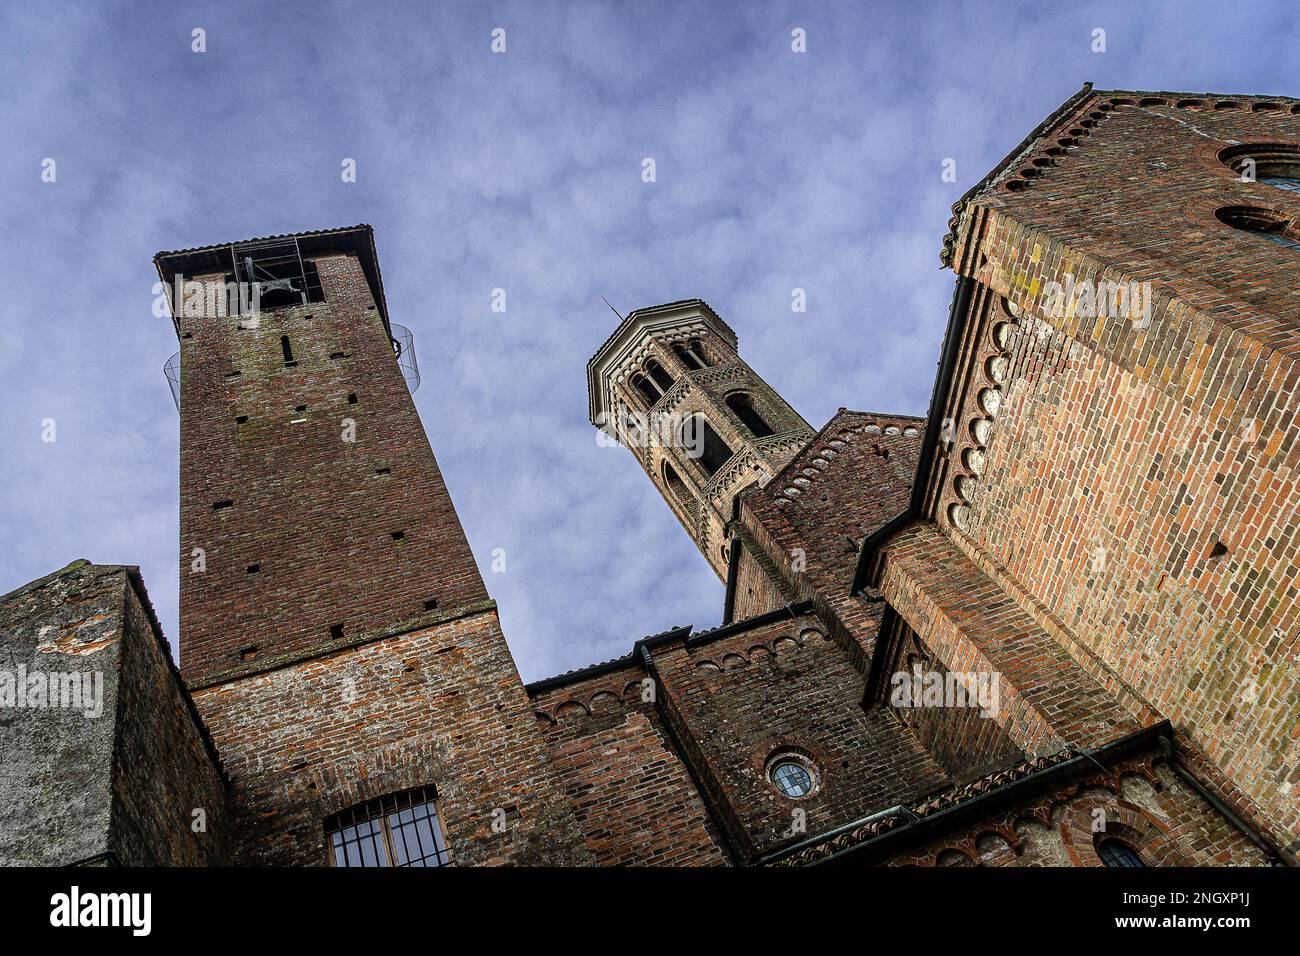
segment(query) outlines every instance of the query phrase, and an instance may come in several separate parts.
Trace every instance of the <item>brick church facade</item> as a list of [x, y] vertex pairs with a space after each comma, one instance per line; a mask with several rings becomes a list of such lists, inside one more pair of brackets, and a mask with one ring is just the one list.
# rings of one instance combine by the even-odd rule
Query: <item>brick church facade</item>
[[372, 230], [366, 225], [158, 254], [161, 282], [254, 283], [268, 297], [254, 316], [173, 309], [180, 344], [181, 666], [174, 665], [136, 568], [76, 563], [0, 598], [5, 656], [25, 673], [100, 674], [102, 716], [48, 706], [0, 710], [0, 863], [206, 865], [1008, 865], [1115, 866], [1294, 865], [1300, 844], [1297, 669], [1300, 464], [1300, 101], [1274, 98], [1082, 90], [1062, 105], [956, 204], [941, 258], [957, 280], [927, 419], [844, 409], [815, 430], [745, 362], [732, 327], [700, 299], [640, 309], [625, 317], [587, 364], [591, 422], [632, 454], [723, 583], [724, 624], [710, 631], [680, 628], [638, 639], [621, 658], [523, 684], [409, 393], [402, 336], [389, 318]]

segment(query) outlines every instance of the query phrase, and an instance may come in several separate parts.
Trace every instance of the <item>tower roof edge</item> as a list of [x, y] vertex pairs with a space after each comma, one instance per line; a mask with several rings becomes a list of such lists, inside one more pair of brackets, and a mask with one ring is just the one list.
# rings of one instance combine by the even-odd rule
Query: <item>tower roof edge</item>
[[587, 375], [589, 390], [589, 417], [593, 425], [599, 426], [597, 418], [606, 411], [608, 403], [606, 372], [616, 367], [630, 350], [645, 334], [691, 319], [701, 321], [723, 339], [733, 349], [737, 348], [738, 340], [735, 332], [708, 303], [698, 297], [634, 309], [624, 318], [587, 363]]

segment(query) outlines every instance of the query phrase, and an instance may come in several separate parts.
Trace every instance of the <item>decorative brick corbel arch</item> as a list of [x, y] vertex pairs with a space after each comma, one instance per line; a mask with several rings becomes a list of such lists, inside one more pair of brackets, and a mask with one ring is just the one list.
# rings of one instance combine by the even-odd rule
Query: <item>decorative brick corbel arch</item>
[[[1073, 865], [1099, 867], [1105, 866], [1095, 847], [1101, 839], [1114, 838], [1126, 843], [1141, 856], [1144, 863], [1152, 867], [1177, 867], [1193, 864], [1173, 843], [1169, 826], [1157, 817], [1126, 801], [1094, 797], [1080, 800], [1069, 807], [1060, 821], [1059, 828], [1064, 848]], [[1104, 831], [1094, 830], [1095, 813], [1099, 810], [1104, 813]]]

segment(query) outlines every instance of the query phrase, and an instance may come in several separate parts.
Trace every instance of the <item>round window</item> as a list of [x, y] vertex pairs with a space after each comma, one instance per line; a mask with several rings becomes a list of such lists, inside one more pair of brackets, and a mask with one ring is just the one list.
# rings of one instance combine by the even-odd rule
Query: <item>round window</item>
[[769, 771], [769, 778], [775, 787], [785, 796], [797, 799], [808, 795], [814, 790], [814, 779], [810, 768], [802, 761], [790, 755], [784, 755], [775, 760], [771, 765]]

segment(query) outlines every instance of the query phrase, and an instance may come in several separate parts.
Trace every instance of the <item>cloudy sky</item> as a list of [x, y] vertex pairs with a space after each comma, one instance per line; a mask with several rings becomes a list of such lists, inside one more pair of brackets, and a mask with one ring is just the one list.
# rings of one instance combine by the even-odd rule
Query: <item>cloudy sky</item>
[[[1101, 88], [1300, 94], [1300, 30], [1292, 2], [1028, 3], [624, 3], [384, 3], [6, 4], [0, 15], [0, 225], [5, 290], [0, 298], [0, 593], [79, 558], [140, 565], [173, 649], [178, 635], [178, 418], [160, 368], [177, 346], [170, 323], [151, 315], [154, 251], [365, 222], [375, 227], [392, 318], [414, 330], [424, 381], [415, 399], [526, 680], [624, 653], [635, 638], [678, 624], [719, 624], [723, 589], [625, 449], [599, 447], [586, 418], [585, 363], [615, 322], [601, 295], [621, 310], [698, 295], [711, 303], [738, 332], [742, 355], [817, 428], [840, 407], [924, 414], [953, 279], [936, 259], [951, 203], [1087, 79]], [[807, 313], [790, 311], [793, 288], [807, 290]], [[490, 572], [492, 549], [506, 549], [507, 572]], [[491, 311], [492, 289], [507, 290], [507, 313]], [[491, 52], [493, 29], [505, 29], [506, 53]], [[806, 30], [806, 53], [792, 51], [793, 29]], [[643, 159], [655, 159], [657, 181], [642, 182]], [[42, 420], [55, 419], [56, 442], [42, 442]], [[356, 160], [357, 182], [342, 180], [343, 159]], [[206, 31], [206, 53], [192, 52], [195, 27]], [[1105, 52], [1093, 52], [1093, 29], [1105, 29]], [[56, 182], [42, 182], [44, 160], [55, 160]], [[955, 160], [956, 182], [943, 181], [944, 160]]]

